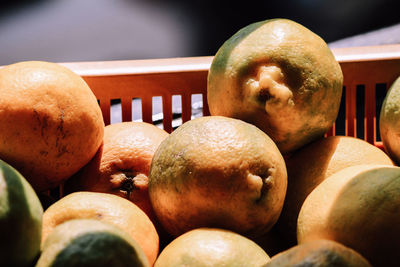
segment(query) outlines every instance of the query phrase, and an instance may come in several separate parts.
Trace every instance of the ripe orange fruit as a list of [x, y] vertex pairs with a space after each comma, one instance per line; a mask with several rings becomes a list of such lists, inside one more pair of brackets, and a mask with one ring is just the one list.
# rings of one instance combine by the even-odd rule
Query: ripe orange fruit
[[100, 146], [103, 138], [104, 124], [102, 114], [96, 98], [88, 86], [81, 77], [65, 67], [54, 63], [46, 62], [30, 61], [13, 64], [0, 69], [0, 157], [18, 170], [31, 184], [38, 191], [43, 191], [56, 186], [76, 172], [91, 160]]
[[302, 148], [286, 159], [286, 164], [288, 172], [288, 185], [286, 197], [282, 213], [276, 225], [280, 233], [284, 234], [288, 239], [288, 241], [294, 245], [296, 241], [296, 233], [297, 217], [302, 204], [310, 192], [325, 179], [338, 171], [350, 166], [362, 164], [381, 164], [393, 166], [393, 163], [387, 154], [380, 149], [365, 141], [354, 137], [338, 136], [331, 136], [326, 138], [322, 138]]
[[318, 239], [320, 240], [315, 240], [295, 246], [274, 256], [264, 267], [288, 267], [299, 266], [330, 267], [334, 266], [341, 267], [371, 267], [368, 261], [361, 255], [357, 252], [339, 243], [329, 240]]
[[122, 230], [108, 223], [94, 219], [74, 219], [65, 222], [57, 226], [47, 238], [42, 250], [40, 257], [35, 266], [36, 267], [65, 266], [85, 266], [108, 267], [149, 267], [147, 259], [139, 244]]
[[327, 178], [310, 193], [304, 202], [298, 217], [297, 234], [298, 242], [303, 243], [318, 239], [327, 239], [336, 241], [355, 250], [365, 257], [375, 267], [386, 266], [399, 266], [398, 253], [400, 249], [400, 167], [380, 165], [358, 165], [343, 169]]
[[259, 246], [251, 240], [239, 234], [227, 230], [212, 228], [198, 228], [185, 233], [181, 235], [168, 244], [160, 254], [154, 266], [157, 267], [183, 266], [199, 267], [206, 266], [210, 267], [231, 266], [244, 266], [251, 267], [262, 266], [270, 260], [268, 254]]
[[66, 221], [74, 219], [95, 219], [109, 223], [123, 230], [128, 235], [138, 243], [143, 250], [150, 264], [154, 263], [158, 254], [159, 244], [159, 237], [153, 224], [145, 213], [133, 203], [121, 197], [106, 193], [90, 192], [81, 191], [70, 194], [62, 198], [48, 208], [43, 215], [42, 244], [45, 244], [48, 235], [53, 231], [55, 227]]
[[152, 205], [159, 221], [170, 234], [177, 236], [191, 229], [202, 227], [224, 228], [250, 236], [258, 236], [268, 231], [278, 219], [285, 196], [287, 181], [286, 167], [282, 156], [275, 144], [267, 135], [255, 126], [237, 119], [217, 116], [207, 116], [194, 119], [185, 123], [173, 132], [161, 143], [154, 156], [151, 166], [149, 177], [149, 194]]
[[251, 24], [241, 29], [224, 43], [217, 52], [211, 64], [208, 76], [207, 97], [211, 115], [221, 115], [241, 119], [257, 126], [269, 135], [275, 142], [282, 153], [286, 154], [297, 149], [323, 135], [331, 127], [337, 116], [341, 100], [343, 76], [340, 66], [333, 54], [323, 39], [305, 27], [293, 21], [285, 19], [272, 19]]
[[110, 193], [115, 194], [130, 200], [139, 207], [154, 221], [154, 215], [148, 195], [148, 175], [152, 159], [155, 152], [159, 145], [169, 134], [165, 131], [152, 124], [141, 122], [123, 122], [106, 126], [104, 132], [104, 140], [103, 145], [91, 162], [84, 167], [78, 174], [67, 181], [65, 185], [66, 192], [81, 191], [88, 191]]

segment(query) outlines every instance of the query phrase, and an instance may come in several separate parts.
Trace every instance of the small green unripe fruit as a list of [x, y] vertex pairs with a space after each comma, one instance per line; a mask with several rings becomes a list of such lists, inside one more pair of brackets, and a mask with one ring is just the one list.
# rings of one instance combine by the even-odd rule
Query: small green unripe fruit
[[40, 249], [41, 233], [43, 209], [38, 197], [31, 186], [19, 172], [4, 161], [0, 160], [0, 252], [0, 266], [30, 266], [38, 256]]

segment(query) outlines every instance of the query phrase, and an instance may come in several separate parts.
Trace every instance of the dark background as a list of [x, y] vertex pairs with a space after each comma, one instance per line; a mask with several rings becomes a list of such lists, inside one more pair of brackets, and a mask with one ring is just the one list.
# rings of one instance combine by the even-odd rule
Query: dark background
[[[0, 66], [23, 60], [46, 60], [55, 62], [105, 60], [157, 58], [214, 55], [223, 42], [241, 28], [256, 21], [279, 17], [292, 19], [304, 25], [319, 35], [329, 44], [345, 38], [388, 28], [393, 30], [400, 21], [396, 0], [295, 0], [265, 1], [171, 0], [56, 0], [10, 1], [0, 1]], [[398, 35], [391, 33], [389, 37], [368, 38], [368, 43], [352, 42], [338, 43], [342, 45], [363, 45], [400, 42], [400, 29]]]

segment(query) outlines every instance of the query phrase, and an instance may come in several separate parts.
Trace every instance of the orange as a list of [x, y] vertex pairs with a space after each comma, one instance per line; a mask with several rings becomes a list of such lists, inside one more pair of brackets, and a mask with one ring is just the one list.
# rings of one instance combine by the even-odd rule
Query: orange
[[42, 245], [45, 244], [48, 235], [59, 225], [69, 220], [76, 219], [95, 219], [109, 223], [123, 230], [128, 235], [138, 243], [143, 250], [150, 264], [154, 263], [158, 254], [159, 244], [159, 236], [152, 222], [144, 212], [133, 203], [121, 197], [106, 193], [90, 192], [81, 191], [70, 194], [62, 198], [48, 208], [43, 215], [42, 240]]
[[299, 244], [318, 239], [329, 239], [340, 243], [355, 250], [365, 257], [372, 265], [378, 267], [383, 266], [387, 267], [399, 265], [398, 254], [400, 247], [400, 167], [380, 165], [358, 165], [343, 169], [327, 178], [310, 193], [304, 202], [298, 217], [297, 236]]
[[212, 228], [198, 228], [185, 233], [181, 235], [168, 244], [160, 254], [154, 266], [159, 267], [184, 266], [199, 267], [208, 266], [206, 267], [236, 266], [257, 267], [262, 266], [270, 260], [268, 254], [259, 246], [251, 240], [241, 235], [227, 230]]
[[304, 147], [285, 160], [288, 172], [288, 187], [285, 201], [281, 216], [277, 224], [279, 231], [287, 237], [292, 245], [296, 243], [296, 231], [297, 217], [302, 204], [310, 192], [319, 184], [328, 177], [338, 171], [347, 167], [362, 164], [380, 164], [393, 165], [393, 163], [387, 154], [380, 149], [365, 141], [354, 137], [336, 136], [331, 136], [326, 138], [322, 138]]
[[318, 239], [320, 240], [315, 240], [295, 246], [274, 256], [264, 267], [289, 267], [298, 266], [321, 267], [330, 267], [334, 266], [341, 267], [372, 267], [366, 259], [356, 251], [336, 242], [328, 240]]
[[400, 164], [400, 144], [399, 140], [400, 122], [400, 77], [398, 77], [389, 89], [386, 95], [381, 108], [379, 121], [381, 138], [385, 149], [394, 161], [398, 164]]
[[152, 159], [155, 152], [159, 145], [169, 134], [165, 131], [152, 124], [141, 122], [123, 122], [112, 124], [105, 127], [103, 145], [91, 162], [84, 167], [79, 173], [65, 184], [66, 191], [88, 191], [110, 193], [115, 194], [128, 199], [134, 203], [139, 207], [154, 221], [154, 216], [148, 196], [148, 175]]
[[41, 254], [35, 266], [36, 267], [65, 266], [85, 266], [108, 267], [149, 267], [147, 259], [143, 251], [137, 242], [127, 235], [126, 232], [108, 223], [94, 219], [73, 219], [65, 222], [59, 225], [54, 229], [46, 240]]
[[305, 27], [291, 20], [278, 18], [262, 21], [251, 24], [241, 29], [231, 37], [221, 46], [213, 59], [208, 75], [207, 92], [208, 103], [211, 115], [221, 115], [241, 119], [257, 126], [270, 136], [283, 154], [289, 153], [318, 138], [323, 136], [326, 131], [330, 129], [337, 116], [341, 100], [343, 76], [340, 66], [333, 54], [323, 39]]
[[255, 126], [237, 119], [218, 116], [206, 116], [186, 122], [168, 136], [160, 145], [155, 154], [151, 165], [149, 177], [149, 194], [152, 205], [158, 219], [167, 231], [173, 236], [177, 236], [189, 230], [201, 227], [225, 228], [249, 236], [257, 236], [266, 232], [274, 225], [281, 211], [286, 191], [287, 179], [285, 163], [281, 154], [273, 141], [263, 132]]
[[103, 138], [104, 124], [102, 114], [96, 98], [88, 86], [81, 77], [67, 68], [57, 64], [48, 62], [29, 61], [13, 64], [0, 69], [0, 158], [12, 165], [29, 181], [36, 191], [43, 191], [56, 186], [76, 172], [91, 160], [99, 148]]

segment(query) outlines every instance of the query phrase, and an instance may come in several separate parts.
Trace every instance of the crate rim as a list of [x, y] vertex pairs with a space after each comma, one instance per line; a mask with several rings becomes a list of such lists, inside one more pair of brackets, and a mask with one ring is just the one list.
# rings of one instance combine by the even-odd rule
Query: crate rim
[[[86, 77], [143, 74], [165, 73], [203, 71], [208, 71], [213, 58], [213, 56], [197, 56], [193, 57], [179, 57], [148, 59], [116, 60], [104, 61], [89, 61], [67, 62], [59, 62], [59, 64], [66, 66], [78, 74]], [[332, 52], [339, 63], [389, 60], [400, 59], [400, 44], [390, 44], [388, 45], [354, 47], [331, 48]]]

